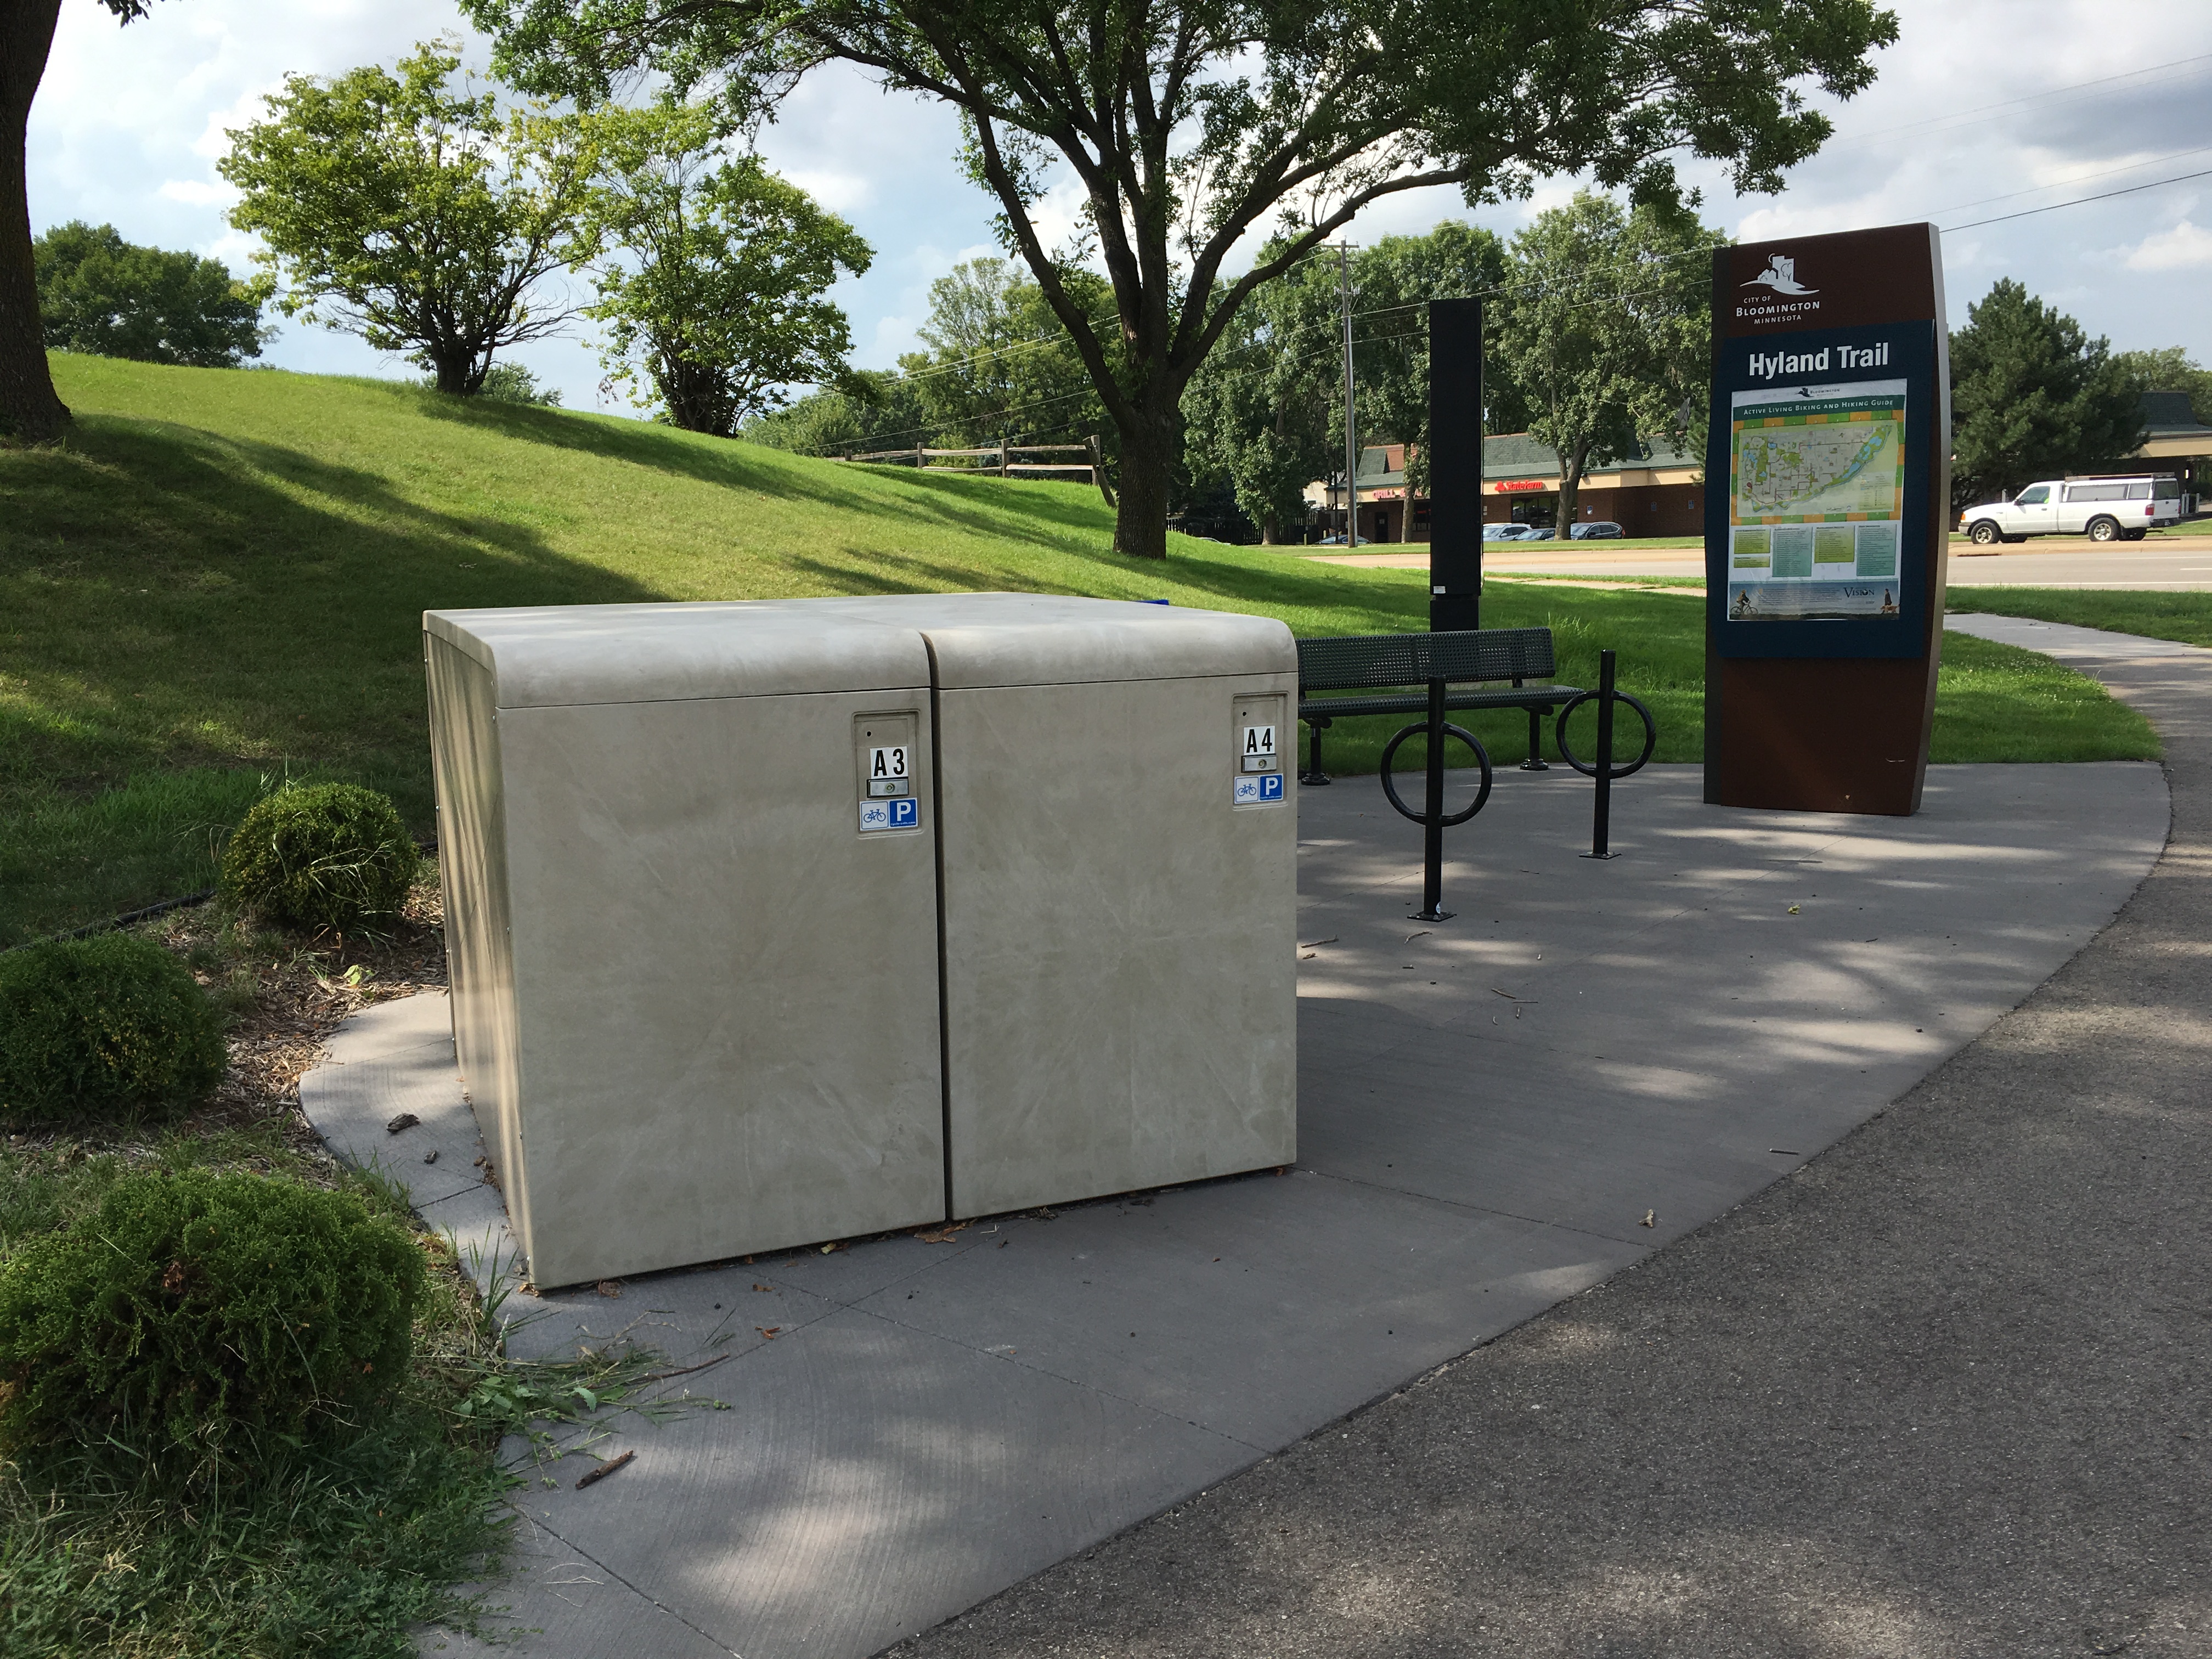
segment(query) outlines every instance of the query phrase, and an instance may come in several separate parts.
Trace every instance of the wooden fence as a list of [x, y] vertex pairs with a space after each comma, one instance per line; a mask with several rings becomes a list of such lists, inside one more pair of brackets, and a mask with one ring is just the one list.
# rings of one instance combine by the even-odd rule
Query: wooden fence
[[[939, 448], [924, 447], [848, 454], [839, 459], [854, 463], [910, 465], [915, 468], [1004, 477], [1059, 477], [1097, 484], [1109, 507], [1115, 501], [1107, 480], [1099, 439], [1094, 435], [1081, 444], [1047, 446], [999, 446], [972, 448]], [[1018, 457], [1081, 456], [1081, 460], [1060, 461], [1018, 459]]]

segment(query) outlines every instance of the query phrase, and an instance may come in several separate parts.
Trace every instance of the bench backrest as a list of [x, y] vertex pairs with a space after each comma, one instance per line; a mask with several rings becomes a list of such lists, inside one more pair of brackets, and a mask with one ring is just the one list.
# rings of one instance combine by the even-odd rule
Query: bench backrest
[[1298, 640], [1301, 690], [1410, 685], [1439, 678], [1450, 682], [1547, 679], [1556, 672], [1552, 629], [1531, 628], [1308, 638]]

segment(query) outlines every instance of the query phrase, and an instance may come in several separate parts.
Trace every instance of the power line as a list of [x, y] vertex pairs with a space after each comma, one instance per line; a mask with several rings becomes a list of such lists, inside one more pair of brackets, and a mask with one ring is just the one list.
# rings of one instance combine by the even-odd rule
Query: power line
[[2045, 185], [1952, 205], [1931, 211], [1927, 216], [1932, 220], [1941, 215], [2088, 182], [2139, 169], [2160, 165], [2212, 150], [2212, 145], [2205, 145], [2130, 163], [2097, 172], [2055, 181]]
[[2201, 71], [2194, 67], [2212, 63], [2212, 52], [2063, 86], [1996, 103], [1954, 111], [1883, 128], [1840, 135], [1855, 142], [1947, 123], [1968, 125], [2001, 112], [2105, 87], [2117, 82], [2156, 76], [2186, 79]]
[[2204, 169], [2171, 178], [2032, 209], [1944, 228], [1948, 234], [2001, 222], [2162, 187], [2171, 185], [2212, 176], [2212, 169]]

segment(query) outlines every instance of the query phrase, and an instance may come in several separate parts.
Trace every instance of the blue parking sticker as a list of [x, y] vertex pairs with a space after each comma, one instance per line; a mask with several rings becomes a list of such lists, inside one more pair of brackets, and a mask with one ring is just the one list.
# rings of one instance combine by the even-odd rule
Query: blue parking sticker
[[886, 799], [869, 799], [860, 802], [860, 828], [861, 832], [914, 829], [918, 825], [919, 803], [915, 798], [906, 797]]
[[1233, 803], [1238, 805], [1282, 801], [1284, 798], [1285, 778], [1279, 772], [1251, 775], [1239, 775], [1233, 776]]

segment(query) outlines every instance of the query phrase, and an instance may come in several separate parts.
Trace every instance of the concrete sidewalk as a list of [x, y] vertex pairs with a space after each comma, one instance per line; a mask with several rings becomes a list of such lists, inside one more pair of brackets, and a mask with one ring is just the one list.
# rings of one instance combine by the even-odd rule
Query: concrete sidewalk
[[[521, 1571], [495, 1595], [514, 1603], [520, 1655], [867, 1655], [1105, 1540], [1647, 1256], [1769, 1185], [1892, 1101], [2014, 1005], [2109, 921], [2158, 853], [2167, 811], [2156, 768], [2123, 765], [1941, 769], [1918, 818], [1867, 821], [1705, 808], [1694, 768], [1654, 769], [1617, 791], [1615, 862], [1583, 861], [1591, 786], [1571, 773], [1504, 774], [1485, 815], [1450, 836], [1449, 923], [1431, 929], [1402, 920], [1418, 893], [1418, 836], [1364, 779], [1302, 793], [1301, 1160], [1296, 1170], [977, 1224], [940, 1243], [902, 1237], [633, 1281], [611, 1300], [586, 1291], [539, 1298], [516, 1347], [551, 1353], [625, 1329], [685, 1362], [732, 1356], [690, 1385], [731, 1405], [659, 1430], [613, 1422], [636, 1463], [581, 1493], [573, 1458], [524, 1487]], [[338, 1035], [301, 1101], [333, 1146], [408, 1182], [428, 1218], [496, 1247], [497, 1194], [477, 1182], [440, 997], [374, 1008]], [[964, 1631], [1040, 1606], [1025, 1589]], [[395, 1138], [383, 1124], [403, 1109], [424, 1123]]]
[[2212, 652], [2004, 619], [1963, 617], [1952, 625], [2052, 653], [2145, 709], [2165, 735], [2174, 817], [2164, 854], [2117, 921], [2013, 1012], [1840, 1146], [1668, 1249], [1242, 1475], [893, 1651], [906, 1659], [997, 1655], [1531, 1656], [1881, 1659], [2212, 1653]]

